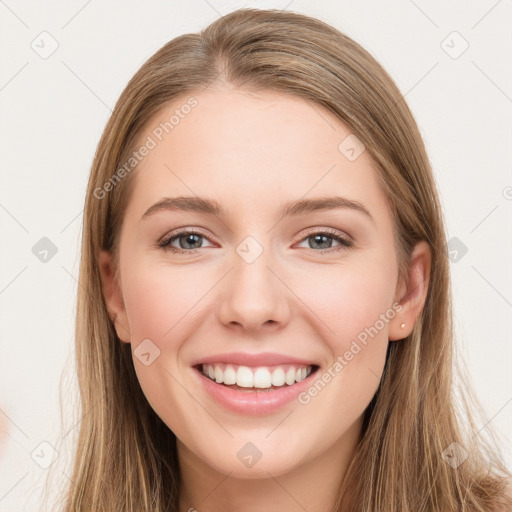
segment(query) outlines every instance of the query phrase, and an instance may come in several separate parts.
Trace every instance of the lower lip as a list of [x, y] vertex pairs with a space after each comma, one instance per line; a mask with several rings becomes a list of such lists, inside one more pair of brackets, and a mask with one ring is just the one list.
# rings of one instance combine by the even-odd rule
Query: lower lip
[[252, 415], [263, 415], [275, 412], [296, 399], [298, 395], [310, 386], [310, 378], [317, 372], [311, 372], [305, 379], [298, 383], [291, 385], [287, 385], [267, 391], [238, 391], [222, 384], [219, 384], [202, 374], [201, 370], [194, 368], [202, 382], [205, 389], [215, 401], [229, 410], [236, 413]]

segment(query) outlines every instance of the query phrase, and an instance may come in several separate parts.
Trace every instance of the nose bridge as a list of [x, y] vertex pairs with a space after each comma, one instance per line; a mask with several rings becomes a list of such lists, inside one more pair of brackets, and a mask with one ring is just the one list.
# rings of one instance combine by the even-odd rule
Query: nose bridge
[[229, 274], [227, 284], [222, 294], [219, 312], [220, 320], [226, 324], [235, 322], [249, 329], [256, 329], [267, 323], [281, 323], [286, 320], [288, 309], [286, 288], [274, 274], [274, 269], [278, 267], [268, 243], [268, 237], [261, 241], [250, 235], [242, 240], [235, 249], [232, 260], [232, 270]]

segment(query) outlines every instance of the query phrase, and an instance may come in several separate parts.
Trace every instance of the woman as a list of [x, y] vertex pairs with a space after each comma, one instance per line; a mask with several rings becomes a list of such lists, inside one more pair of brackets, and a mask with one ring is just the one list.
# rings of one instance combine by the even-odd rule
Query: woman
[[396, 85], [373, 57], [354, 41], [321, 21], [290, 12], [242, 9], [218, 19], [199, 34], [187, 34], [170, 41], [141, 67], [123, 92], [106, 127], [93, 162], [85, 204], [76, 334], [78, 375], [83, 409], [75, 464], [65, 511], [307, 510], [358, 511], [511, 511], [505, 483], [509, 474], [496, 453], [476, 435], [468, 402], [463, 419], [452, 398], [452, 335], [449, 271], [442, 214], [430, 164], [415, 121]]

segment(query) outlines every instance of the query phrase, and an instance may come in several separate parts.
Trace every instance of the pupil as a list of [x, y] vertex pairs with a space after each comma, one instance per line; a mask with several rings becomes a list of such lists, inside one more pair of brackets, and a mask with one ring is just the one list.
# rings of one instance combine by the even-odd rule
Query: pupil
[[185, 240], [186, 238], [186, 242], [187, 246], [188, 244], [192, 245], [197, 242], [197, 239], [199, 239], [199, 235], [191, 234], [187, 235], [186, 234]]
[[[324, 238], [322, 239], [330, 238], [325, 235], [317, 234], [319, 235], [314, 235], [313, 238], [315, 239], [315, 243], [320, 242], [318, 243], [322, 244], [321, 239]], [[328, 248], [329, 246], [328, 242], [326, 247], [324, 243], [324, 247], [321, 248]]]

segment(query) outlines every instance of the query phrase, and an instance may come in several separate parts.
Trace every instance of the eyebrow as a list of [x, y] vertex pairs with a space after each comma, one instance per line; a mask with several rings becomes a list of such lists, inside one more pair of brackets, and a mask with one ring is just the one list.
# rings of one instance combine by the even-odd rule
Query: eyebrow
[[[373, 217], [365, 206], [359, 202], [354, 200], [339, 196], [329, 196], [310, 199], [300, 199], [285, 203], [280, 212], [281, 217], [294, 216], [319, 211], [344, 208], [356, 210], [364, 214], [373, 222], [375, 222]], [[221, 217], [226, 217], [226, 213], [223, 207], [217, 201], [196, 196], [181, 196], [177, 197], [166, 197], [153, 204], [144, 214], [140, 220], [143, 220], [158, 212], [167, 210], [176, 211], [191, 211]]]

